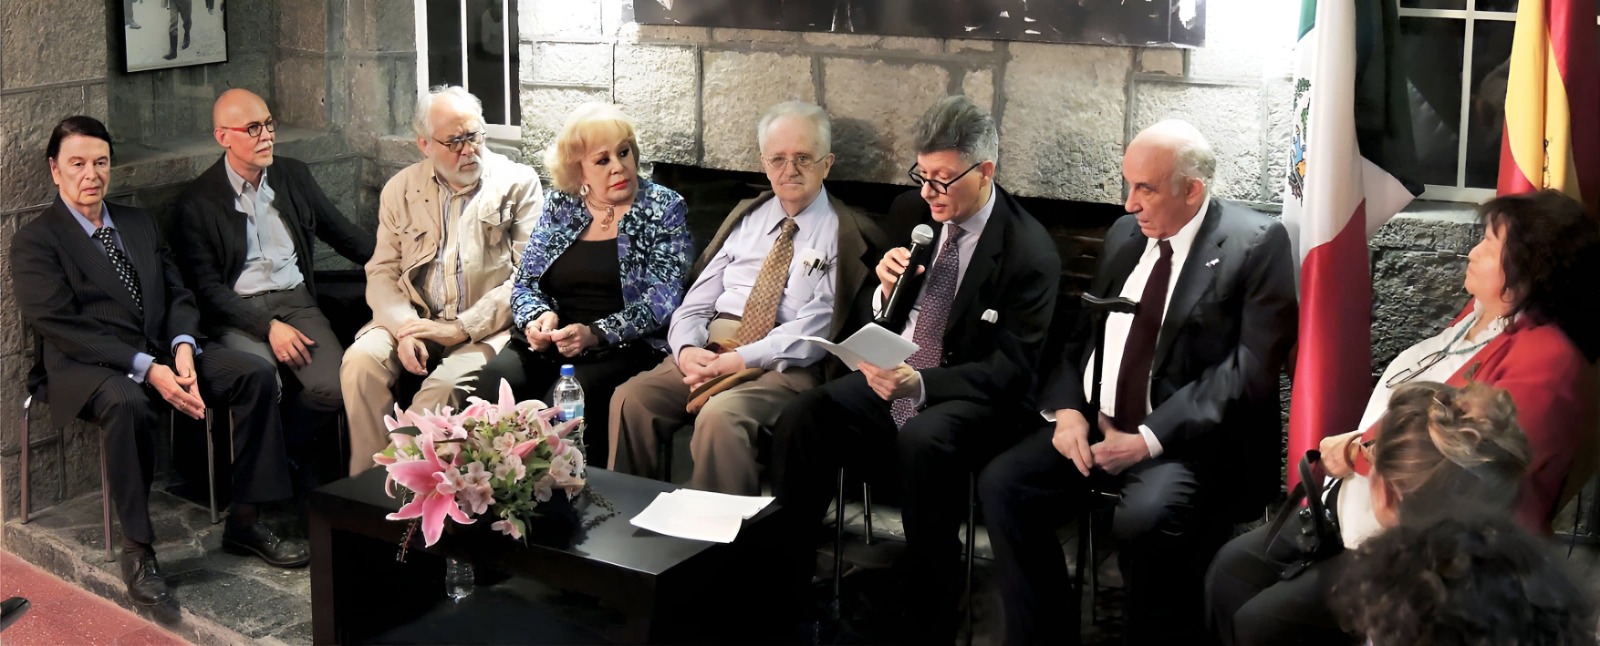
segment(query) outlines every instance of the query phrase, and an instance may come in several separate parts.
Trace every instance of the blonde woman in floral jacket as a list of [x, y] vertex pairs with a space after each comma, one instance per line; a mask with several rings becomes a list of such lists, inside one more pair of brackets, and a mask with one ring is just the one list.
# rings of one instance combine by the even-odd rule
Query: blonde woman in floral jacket
[[638, 176], [638, 146], [632, 123], [614, 105], [593, 103], [578, 107], [545, 155], [553, 185], [518, 269], [512, 291], [513, 339], [486, 367], [477, 386], [478, 395], [490, 400], [504, 378], [519, 399], [538, 398], [547, 401], [562, 364], [572, 364], [586, 397], [588, 458], [603, 462], [608, 450], [606, 416], [612, 391], [625, 380], [659, 362], [665, 352], [662, 334], [682, 299], [693, 248], [683, 199], [675, 192]]

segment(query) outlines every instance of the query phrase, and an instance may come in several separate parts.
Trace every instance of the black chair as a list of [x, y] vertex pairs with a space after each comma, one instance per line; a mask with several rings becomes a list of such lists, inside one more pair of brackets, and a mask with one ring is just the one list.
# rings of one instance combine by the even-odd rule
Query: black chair
[[[972, 644], [973, 606], [972, 586], [975, 552], [977, 496], [976, 491], [976, 473], [969, 473], [968, 502], [968, 512], [964, 543], [964, 564], [965, 570], [963, 596], [965, 603], [966, 642], [968, 646]], [[841, 468], [838, 475], [834, 522], [836, 530], [834, 550], [834, 559], [832, 612], [835, 619], [839, 618], [842, 589], [845, 491], [846, 487], [845, 471]], [[872, 545], [872, 512], [870, 483], [863, 482], [863, 518], [865, 526], [865, 544]]]

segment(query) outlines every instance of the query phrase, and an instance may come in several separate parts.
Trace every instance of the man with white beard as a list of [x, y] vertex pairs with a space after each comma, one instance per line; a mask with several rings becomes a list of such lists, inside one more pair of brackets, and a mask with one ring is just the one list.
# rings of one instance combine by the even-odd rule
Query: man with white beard
[[512, 275], [540, 210], [543, 190], [535, 170], [484, 148], [485, 124], [480, 101], [460, 86], [434, 87], [419, 98], [412, 124], [424, 159], [398, 172], [384, 187], [380, 200], [376, 250], [366, 266], [368, 303], [374, 314], [344, 356], [340, 374], [351, 439], [351, 476], [374, 466], [372, 456], [386, 447], [388, 437], [381, 418], [393, 408], [400, 369], [425, 378], [410, 407], [418, 411], [446, 405], [460, 406], [485, 365], [510, 339]]

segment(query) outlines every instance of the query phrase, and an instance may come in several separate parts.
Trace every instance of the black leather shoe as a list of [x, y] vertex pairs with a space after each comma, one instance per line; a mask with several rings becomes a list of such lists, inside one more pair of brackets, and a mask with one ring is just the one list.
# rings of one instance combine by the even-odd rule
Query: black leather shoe
[[242, 528], [230, 527], [224, 530], [222, 548], [229, 553], [241, 555], [256, 555], [268, 564], [279, 568], [295, 568], [305, 566], [309, 561], [309, 554], [305, 545], [299, 541], [281, 539], [262, 523], [258, 522]]
[[161, 573], [155, 554], [147, 549], [136, 552], [122, 551], [119, 556], [119, 563], [123, 579], [126, 583], [129, 596], [136, 604], [148, 606], [164, 604], [171, 599], [171, 594]]

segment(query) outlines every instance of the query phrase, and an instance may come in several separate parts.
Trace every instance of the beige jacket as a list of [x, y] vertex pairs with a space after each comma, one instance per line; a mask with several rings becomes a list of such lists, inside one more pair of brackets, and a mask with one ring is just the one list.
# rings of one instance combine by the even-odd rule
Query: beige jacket
[[[479, 191], [456, 222], [454, 237], [459, 247], [467, 307], [457, 317], [471, 341], [488, 343], [498, 351], [509, 341], [511, 291], [514, 270], [537, 220], [544, 192], [534, 169], [484, 149], [479, 160], [483, 168]], [[361, 332], [380, 326], [392, 333], [405, 323], [433, 315], [415, 286], [416, 278], [439, 252], [439, 189], [431, 160], [425, 159], [400, 171], [386, 183], [380, 198], [376, 250], [366, 266], [368, 303], [375, 317]]]

